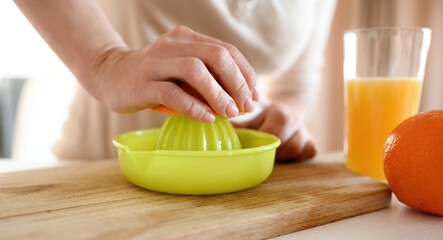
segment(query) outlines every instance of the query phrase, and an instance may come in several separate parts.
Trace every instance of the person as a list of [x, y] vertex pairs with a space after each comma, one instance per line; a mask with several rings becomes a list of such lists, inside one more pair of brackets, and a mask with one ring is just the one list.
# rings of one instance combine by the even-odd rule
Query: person
[[[140, 129], [159, 127], [167, 116], [148, 109], [161, 104], [170, 107], [197, 121], [212, 123], [217, 115], [227, 118], [237, 117], [240, 112], [253, 112], [261, 98], [266, 104], [262, 111], [251, 119], [233, 124], [237, 127], [247, 127], [274, 134], [282, 140], [275, 159], [300, 161], [312, 158], [316, 153], [315, 145], [305, 125], [306, 120], [319, 89], [322, 56], [335, 6], [335, 0], [302, 1], [298, 0], [263, 1], [257, 0], [195, 0], [191, 1], [157, 0], [133, 0], [129, 1], [109, 0], [98, 1], [90, 0], [39, 1], [25, 0], [15, 0], [16, 4], [47, 43], [76, 77], [80, 85], [70, 109], [70, 116], [64, 126], [63, 137], [53, 150], [60, 159], [96, 159], [115, 158], [117, 152], [112, 145], [112, 138], [124, 132]], [[205, 103], [184, 92], [179, 83], [187, 83], [205, 99]], [[264, 86], [265, 93], [258, 91], [259, 86]]]

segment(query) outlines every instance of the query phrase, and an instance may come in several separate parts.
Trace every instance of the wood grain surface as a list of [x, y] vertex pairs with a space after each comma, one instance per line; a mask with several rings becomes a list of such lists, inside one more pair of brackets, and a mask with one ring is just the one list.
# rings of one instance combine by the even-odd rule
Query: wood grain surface
[[0, 175], [0, 239], [52, 239], [57, 238], [96, 239], [262, 239], [289, 233], [377, 210], [389, 206], [391, 194], [387, 184], [354, 174], [345, 169], [342, 155], [324, 155], [307, 164], [277, 164], [270, 178], [258, 186], [244, 191], [228, 194], [205, 196], [185, 196], [157, 193], [134, 186], [126, 180], [120, 171], [117, 161], [100, 161], [53, 168], [3, 174]]

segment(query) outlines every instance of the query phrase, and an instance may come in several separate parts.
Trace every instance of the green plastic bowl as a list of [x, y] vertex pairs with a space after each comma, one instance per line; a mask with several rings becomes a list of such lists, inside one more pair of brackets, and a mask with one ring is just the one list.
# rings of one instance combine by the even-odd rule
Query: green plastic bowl
[[242, 190], [256, 186], [268, 178], [273, 169], [276, 149], [280, 144], [279, 138], [270, 134], [248, 129], [235, 129], [241, 143], [242, 149], [236, 150], [212, 151], [187, 151], [165, 150], [153, 150], [159, 129], [149, 129], [125, 133], [116, 137], [112, 142], [118, 150], [119, 161], [122, 172], [129, 181], [136, 185], [150, 190], [167, 193], [191, 195], [202, 195], [228, 193]]

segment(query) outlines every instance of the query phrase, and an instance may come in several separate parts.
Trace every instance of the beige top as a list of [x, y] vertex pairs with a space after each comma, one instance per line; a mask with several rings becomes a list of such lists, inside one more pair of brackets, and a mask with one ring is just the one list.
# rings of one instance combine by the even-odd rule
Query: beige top
[[[269, 98], [286, 95], [298, 97], [312, 102], [318, 90], [320, 82], [320, 71], [323, 61], [323, 52], [335, 6], [335, 0], [190, 0], [100, 0], [99, 4], [116, 29], [131, 48], [138, 49], [148, 44], [177, 25], [184, 25], [198, 32], [217, 38], [235, 45], [244, 55], [254, 68], [259, 76], [264, 75], [270, 76], [266, 93]], [[148, 110], [130, 114], [120, 114], [108, 111], [80, 86], [71, 106], [69, 119], [64, 126], [62, 139], [54, 147], [54, 153], [61, 159], [100, 159], [116, 157], [117, 152], [112, 144], [112, 139], [123, 132], [160, 126], [167, 116]]]

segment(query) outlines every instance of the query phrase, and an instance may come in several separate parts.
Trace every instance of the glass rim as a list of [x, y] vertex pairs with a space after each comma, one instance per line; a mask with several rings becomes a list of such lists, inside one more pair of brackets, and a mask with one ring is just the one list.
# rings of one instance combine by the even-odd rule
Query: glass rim
[[345, 29], [344, 34], [353, 33], [369, 32], [374, 31], [390, 31], [394, 30], [399, 31], [416, 31], [416, 32], [420, 31], [426, 33], [430, 33], [433, 31], [429, 28], [421, 27], [372, 27], [370, 28], [357, 28], [346, 30]]

